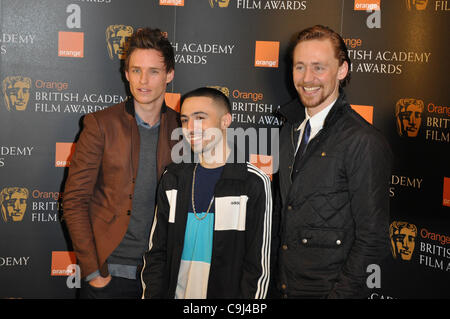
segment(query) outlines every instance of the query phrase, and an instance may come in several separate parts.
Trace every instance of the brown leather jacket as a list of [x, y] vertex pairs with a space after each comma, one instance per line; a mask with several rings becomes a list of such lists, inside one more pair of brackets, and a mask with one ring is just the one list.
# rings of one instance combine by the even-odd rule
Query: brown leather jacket
[[[108, 274], [106, 260], [123, 239], [129, 223], [136, 176], [138, 170], [140, 138], [135, 118], [134, 101], [130, 99], [124, 102], [110, 107], [104, 110], [86, 115], [84, 119], [84, 127], [77, 142], [65, 186], [63, 205], [64, 211], [64, 218], [67, 225], [83, 278], [99, 269], [103, 277]], [[171, 140], [171, 132], [179, 126], [178, 113], [163, 104], [161, 111], [157, 156], [158, 181], [166, 166], [171, 163], [171, 149], [176, 142]]]

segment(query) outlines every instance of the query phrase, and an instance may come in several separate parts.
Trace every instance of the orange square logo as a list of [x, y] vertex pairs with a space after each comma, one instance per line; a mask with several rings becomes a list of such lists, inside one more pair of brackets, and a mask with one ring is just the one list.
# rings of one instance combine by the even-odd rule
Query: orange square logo
[[168, 106], [177, 112], [180, 112], [180, 106], [181, 98], [181, 94], [177, 93], [165, 93], [165, 102], [167, 106]]
[[184, 6], [184, 0], [160, 0], [159, 3], [160, 5], [171, 6]]
[[279, 49], [280, 43], [277, 41], [256, 41], [255, 48], [255, 67], [270, 67], [277, 68], [279, 63]]
[[272, 160], [273, 162], [273, 157], [268, 155], [252, 154], [250, 154], [250, 163], [254, 165], [260, 169], [272, 180], [273, 169], [273, 165]]
[[77, 143], [56, 143], [55, 154], [55, 167], [68, 167], [70, 166], [70, 162], [75, 150], [75, 144]]
[[69, 32], [59, 31], [58, 42], [58, 56], [63, 57], [84, 58], [84, 32]]
[[352, 109], [353, 109], [360, 115], [368, 122], [371, 124], [373, 124], [373, 106], [357, 105], [351, 105]]
[[450, 207], [450, 178], [446, 177], [444, 177], [443, 188], [443, 206], [445, 206]]
[[381, 0], [355, 0], [354, 5], [354, 10], [359, 11], [376, 10], [376, 11], [380, 10], [380, 4]]
[[52, 251], [51, 274], [51, 276], [67, 276], [72, 275], [74, 271], [71, 272], [66, 269], [70, 265], [76, 264], [76, 257], [74, 252], [72, 251]]

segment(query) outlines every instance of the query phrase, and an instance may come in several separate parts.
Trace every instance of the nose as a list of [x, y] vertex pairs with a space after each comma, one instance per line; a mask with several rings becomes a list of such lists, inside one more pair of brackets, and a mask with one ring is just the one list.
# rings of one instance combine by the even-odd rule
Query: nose
[[193, 133], [201, 132], [203, 128], [202, 129], [203, 122], [202, 120], [196, 119], [190, 119], [189, 122], [189, 127], [190, 131], [195, 132]]
[[402, 242], [403, 249], [407, 251], [409, 251], [409, 244], [407, 239], [404, 239]]
[[21, 100], [24, 98], [24, 94], [23, 90], [19, 89], [17, 93], [17, 98]]
[[148, 80], [148, 77], [147, 72], [141, 72], [140, 76], [139, 81], [141, 84], [146, 84]]
[[312, 82], [314, 78], [314, 76], [313, 72], [312, 72], [310, 67], [306, 67], [304, 73], [304, 82], [307, 83]]
[[192, 118], [188, 118], [187, 120], [182, 123], [182, 126], [184, 130], [188, 133], [191, 133], [194, 129], [194, 120]]
[[19, 200], [15, 200], [14, 203], [14, 210], [18, 211], [19, 209], [20, 211], [20, 202]]
[[185, 125], [184, 125], [186, 129], [187, 129], [189, 133], [193, 131], [194, 123], [193, 119], [189, 118]]

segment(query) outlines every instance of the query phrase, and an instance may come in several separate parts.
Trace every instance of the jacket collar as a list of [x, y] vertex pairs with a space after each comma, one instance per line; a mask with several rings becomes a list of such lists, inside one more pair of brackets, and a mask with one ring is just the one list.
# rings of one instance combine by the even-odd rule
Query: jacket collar
[[223, 172], [221, 178], [226, 179], [231, 179], [244, 180], [246, 179], [247, 171], [247, 164], [245, 163], [226, 163], [224, 167]]
[[305, 117], [304, 107], [300, 101], [298, 97], [289, 102], [285, 105], [278, 109], [277, 114], [278, 114], [283, 118], [284, 122], [287, 122], [291, 124], [295, 124], [303, 121]]
[[345, 93], [340, 89], [340, 94], [337, 100], [325, 119], [324, 126], [322, 127], [327, 128], [331, 125], [336, 122], [339, 117], [343, 114], [344, 110], [348, 104], [347, 100], [346, 99]]
[[[223, 166], [223, 170], [220, 179], [246, 180], [247, 176], [247, 163], [235, 163], [231, 162], [233, 163], [227, 163]], [[178, 168], [180, 173], [185, 175], [188, 171], [192, 173], [193, 169], [196, 164], [197, 163], [181, 163], [181, 164]], [[188, 166], [190, 169], [185, 170]]]
[[[299, 125], [305, 118], [305, 108], [302, 104], [298, 97], [289, 102], [284, 106], [279, 109], [278, 112], [285, 120], [287, 122], [293, 125]], [[340, 87], [339, 92], [339, 96], [335, 103], [329, 112], [325, 120], [323, 127], [327, 127], [333, 123], [339, 116], [343, 112], [344, 106], [348, 104], [346, 98], [344, 91]]]
[[134, 99], [132, 97], [128, 97], [125, 102], [125, 111], [134, 118], [135, 114]]

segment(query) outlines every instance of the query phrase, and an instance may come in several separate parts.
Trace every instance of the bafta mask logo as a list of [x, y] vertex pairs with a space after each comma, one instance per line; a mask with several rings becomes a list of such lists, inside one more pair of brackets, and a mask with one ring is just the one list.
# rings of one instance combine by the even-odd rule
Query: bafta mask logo
[[213, 88], [219, 91], [220, 91], [228, 97], [230, 97], [230, 93], [228, 88], [223, 86], [208, 86], [209, 88]]
[[393, 258], [396, 259], [399, 257], [405, 261], [410, 261], [415, 248], [415, 240], [417, 236], [417, 227], [413, 224], [405, 222], [399, 221], [395, 221], [391, 223], [390, 228], [391, 247]]
[[121, 25], [109, 25], [106, 30], [106, 37], [107, 47], [110, 59], [112, 60], [116, 57], [122, 60], [126, 58], [127, 46], [127, 42], [129, 38], [133, 33], [133, 29], [131, 26]]
[[19, 76], [8, 76], [3, 80], [2, 85], [3, 96], [4, 96], [6, 107], [9, 111], [23, 111], [26, 109], [29, 99], [30, 95], [31, 83], [31, 78], [27, 77]]
[[422, 114], [424, 110], [424, 101], [412, 98], [405, 98], [400, 100], [396, 103], [395, 112], [397, 129], [399, 136], [416, 137], [418, 133], [421, 126], [422, 120]]
[[25, 188], [17, 187], [6, 187], [1, 191], [0, 196], [1, 213], [3, 219], [5, 223], [12, 222], [18, 222], [22, 220], [26, 211], [27, 205], [27, 199], [29, 195], [29, 191]]
[[428, 2], [428, 0], [405, 0], [406, 2], [407, 9], [410, 10], [414, 9], [418, 11], [422, 11], [426, 9]]
[[213, 8], [217, 6], [220, 8], [224, 8], [228, 7], [229, 3], [230, 0], [209, 0], [209, 1], [211, 8]]

